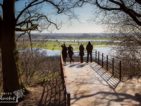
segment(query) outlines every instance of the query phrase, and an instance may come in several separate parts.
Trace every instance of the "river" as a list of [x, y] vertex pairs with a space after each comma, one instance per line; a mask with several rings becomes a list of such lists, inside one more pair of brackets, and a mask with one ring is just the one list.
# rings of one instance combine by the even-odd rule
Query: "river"
[[[34, 48], [32, 49], [33, 51], [45, 56], [60, 56], [61, 52], [60, 50], [48, 50], [48, 49], [42, 49], [42, 48]], [[113, 50], [113, 47], [100, 47], [98, 48], [97, 46], [93, 51], [93, 53], [94, 51], [99, 51], [100, 53], [104, 53], [104, 55], [114, 55], [115, 54], [115, 50]], [[74, 55], [78, 56], [78, 51], [74, 51]], [[24, 51], [28, 51], [31, 50], [31, 49], [26, 49]], [[85, 51], [86, 52], [86, 51]], [[86, 54], [86, 53], [85, 54]]]

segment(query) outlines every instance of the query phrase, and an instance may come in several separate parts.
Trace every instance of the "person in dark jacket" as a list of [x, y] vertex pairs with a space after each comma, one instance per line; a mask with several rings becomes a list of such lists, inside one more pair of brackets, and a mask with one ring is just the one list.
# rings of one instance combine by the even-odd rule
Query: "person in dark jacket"
[[92, 54], [93, 46], [90, 41], [89, 41], [86, 47], [87, 53], [87, 64], [89, 61], [89, 56], [90, 58], [90, 62], [92, 62]]
[[83, 63], [84, 50], [84, 47], [82, 43], [79, 47], [79, 52], [80, 58], [80, 62]]
[[62, 47], [62, 55], [64, 63], [66, 63], [67, 53], [67, 48], [65, 44], [64, 44], [60, 46]]
[[70, 63], [74, 61], [73, 58], [73, 53], [74, 55], [73, 50], [73, 49], [71, 45], [69, 45], [68, 50], [68, 54], [70, 59]]

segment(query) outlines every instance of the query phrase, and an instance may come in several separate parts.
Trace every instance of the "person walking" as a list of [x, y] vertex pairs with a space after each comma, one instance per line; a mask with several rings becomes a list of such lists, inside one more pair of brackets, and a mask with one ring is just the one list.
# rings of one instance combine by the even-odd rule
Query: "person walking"
[[89, 61], [89, 56], [90, 58], [90, 62], [92, 62], [92, 54], [93, 46], [90, 41], [89, 41], [86, 47], [87, 53], [87, 64]]
[[63, 44], [62, 46], [61, 44], [62, 50], [62, 52], [63, 62], [66, 63], [67, 53], [67, 48], [65, 44]]
[[80, 58], [80, 62], [83, 63], [84, 50], [84, 47], [82, 43], [79, 47], [79, 52]]
[[69, 45], [68, 50], [68, 54], [70, 59], [70, 63], [73, 62], [74, 62], [73, 57], [73, 53], [74, 55], [73, 50], [73, 49], [71, 45]]

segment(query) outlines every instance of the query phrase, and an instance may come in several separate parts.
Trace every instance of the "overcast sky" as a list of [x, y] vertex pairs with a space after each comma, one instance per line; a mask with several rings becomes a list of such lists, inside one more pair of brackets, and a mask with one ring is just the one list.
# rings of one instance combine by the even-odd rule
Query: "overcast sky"
[[[50, 5], [46, 5], [48, 6], [42, 6], [42, 10], [38, 10], [40, 11], [46, 14], [47, 14], [47, 15], [50, 19], [55, 21], [56, 22], [60, 25], [61, 25], [60, 30], [57, 30], [53, 28], [50, 28], [48, 32], [48, 30], [44, 30], [43, 32], [62, 33], [99, 33], [106, 32], [106, 27], [104, 25], [100, 24], [99, 25], [96, 21], [95, 23], [95, 17], [99, 14], [95, 11], [97, 10], [94, 6], [86, 5], [81, 8], [72, 9], [75, 14], [77, 18], [74, 18], [70, 20], [69, 17], [63, 14], [60, 15], [56, 14], [56, 10]], [[25, 1], [26, 0], [21, 0], [21, 1], [16, 3], [16, 10], [20, 10], [24, 7]], [[38, 7], [41, 8], [41, 6]], [[1, 1], [3, 0], [0, 0]]]

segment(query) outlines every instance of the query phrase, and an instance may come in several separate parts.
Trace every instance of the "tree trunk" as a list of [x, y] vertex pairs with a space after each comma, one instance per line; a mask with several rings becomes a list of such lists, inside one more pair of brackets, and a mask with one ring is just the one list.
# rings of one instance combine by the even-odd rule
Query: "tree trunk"
[[20, 88], [19, 86], [19, 82], [17, 69], [15, 57], [15, 51], [16, 47], [15, 42], [15, 13], [14, 6], [15, 0], [4, 0], [3, 3], [3, 28], [1, 40], [1, 44], [2, 60], [2, 64], [3, 80], [3, 86], [4, 92], [12, 92], [19, 89]]
[[1, 42], [2, 30], [2, 17], [0, 15], [0, 49], [1, 47]]

